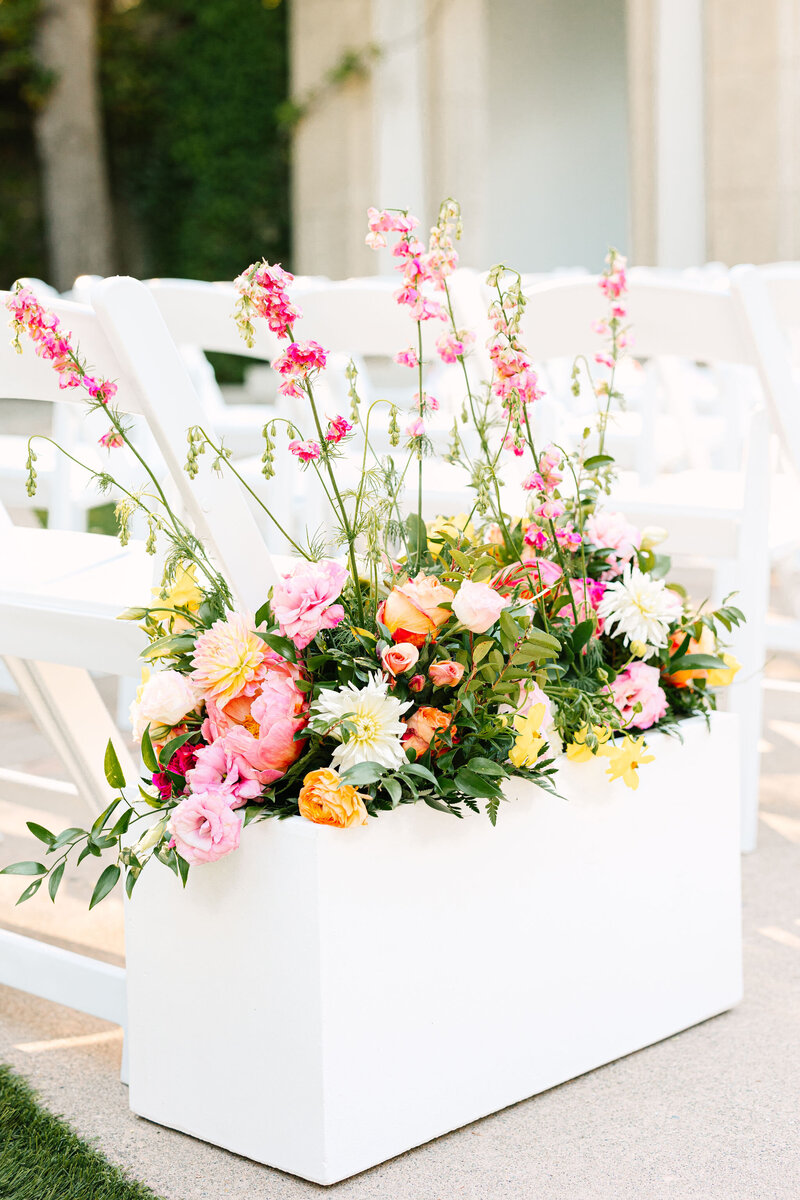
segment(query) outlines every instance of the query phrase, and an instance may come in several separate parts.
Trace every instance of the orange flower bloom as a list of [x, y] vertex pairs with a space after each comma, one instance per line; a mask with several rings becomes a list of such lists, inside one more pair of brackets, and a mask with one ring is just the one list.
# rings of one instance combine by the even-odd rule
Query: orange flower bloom
[[408, 642], [418, 647], [422, 646], [428, 636], [434, 641], [438, 630], [450, 617], [450, 611], [439, 606], [454, 599], [454, 592], [439, 582], [435, 576], [426, 576], [421, 573], [401, 587], [394, 587], [379, 609], [378, 617], [388, 628], [395, 642]]
[[[708, 669], [697, 668], [678, 671], [671, 675], [663, 672], [663, 680], [679, 688], [685, 688], [691, 680], [704, 680], [708, 678]], [[711, 630], [704, 626], [699, 640], [690, 638], [685, 654], [704, 654], [713, 655], [717, 653], [715, 640]], [[670, 646], [671, 655], [675, 653], [685, 638], [685, 633], [677, 632], [671, 635]]]
[[418, 758], [430, 748], [434, 757], [444, 753], [449, 747], [438, 735], [438, 731], [450, 728], [453, 718], [451, 714], [430, 706], [421, 706], [406, 723], [408, 731], [401, 737], [405, 749], [415, 749]]
[[367, 824], [368, 817], [363, 798], [354, 787], [342, 783], [337, 772], [329, 768], [322, 768], [308, 773], [304, 779], [298, 800], [300, 815], [315, 823], [343, 828]]

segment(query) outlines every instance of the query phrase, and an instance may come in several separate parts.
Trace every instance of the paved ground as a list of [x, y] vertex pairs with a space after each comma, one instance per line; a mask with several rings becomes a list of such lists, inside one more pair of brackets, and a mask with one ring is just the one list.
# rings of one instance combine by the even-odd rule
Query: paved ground
[[[800, 1193], [800, 1035], [800, 683], [792, 691], [768, 691], [763, 767], [761, 841], [758, 853], [744, 860], [746, 997], [739, 1009], [422, 1147], [331, 1189], [319, 1188], [138, 1119], [127, 1109], [127, 1091], [117, 1080], [122, 1037], [114, 1027], [8, 989], [0, 989], [0, 1057], [29, 1078], [52, 1110], [64, 1115], [84, 1138], [95, 1139], [107, 1155], [168, 1200], [301, 1200], [329, 1191], [339, 1200], [687, 1200], [796, 1200]], [[85, 885], [71, 882], [66, 907], [54, 911], [45, 897], [13, 911], [17, 885], [6, 878], [0, 881], [2, 922], [47, 931], [49, 936], [84, 941], [106, 958], [121, 954], [120, 910], [103, 906], [87, 917]], [[11, 697], [0, 697], [0, 743], [6, 764], [45, 770], [42, 744]], [[0, 810], [4, 860], [23, 846], [20, 811], [7, 805]], [[792, 664], [783, 663], [781, 676], [800, 675]]]

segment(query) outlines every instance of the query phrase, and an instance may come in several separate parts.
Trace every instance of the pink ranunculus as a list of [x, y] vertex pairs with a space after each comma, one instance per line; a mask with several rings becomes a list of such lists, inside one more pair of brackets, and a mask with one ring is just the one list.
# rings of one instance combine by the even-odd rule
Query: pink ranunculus
[[[660, 678], [659, 668], [641, 661], [633, 661], [610, 685], [613, 701], [619, 712], [626, 728], [648, 729], [666, 714], [667, 707], [667, 697], [659, 682]], [[637, 703], [642, 705], [639, 712], [633, 711]]]
[[473, 633], [482, 633], [489, 629], [498, 619], [502, 610], [509, 604], [509, 600], [488, 584], [466, 580], [461, 585], [452, 603], [452, 611], [459, 621]]
[[601, 510], [592, 514], [586, 521], [585, 532], [588, 541], [599, 549], [609, 549], [613, 551], [607, 558], [609, 569], [613, 574], [620, 574], [626, 563], [631, 561], [641, 542], [641, 532], [620, 513]]
[[429, 668], [429, 676], [436, 687], [454, 687], [460, 682], [464, 674], [465, 668], [462, 664], [452, 660], [432, 662]]
[[394, 677], [405, 673], [415, 666], [419, 658], [419, 650], [415, 645], [406, 642], [386, 647], [381, 656], [381, 663], [385, 670]]
[[290, 638], [298, 649], [304, 649], [321, 630], [333, 628], [344, 619], [343, 605], [333, 603], [340, 594], [348, 575], [346, 568], [331, 560], [324, 560], [317, 563], [301, 563], [274, 586], [272, 601], [272, 610], [280, 625], [281, 633]]
[[168, 826], [176, 851], [187, 863], [194, 864], [213, 862], [238, 848], [243, 820], [233, 812], [230, 802], [230, 794], [222, 785], [212, 786], [201, 791], [188, 795], [173, 809]]
[[248, 766], [228, 743], [226, 737], [222, 737], [197, 751], [195, 764], [186, 776], [192, 792], [202, 792], [210, 788], [222, 786], [231, 794], [231, 808], [237, 808], [258, 797], [263, 790], [254, 770]]

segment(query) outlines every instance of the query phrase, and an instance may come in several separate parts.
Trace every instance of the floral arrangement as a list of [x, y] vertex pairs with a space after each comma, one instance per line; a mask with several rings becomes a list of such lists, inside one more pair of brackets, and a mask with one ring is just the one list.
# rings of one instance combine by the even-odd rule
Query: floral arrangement
[[[269, 482], [276, 454], [289, 452], [326, 492], [334, 518], [334, 546], [289, 541], [298, 559], [255, 613], [242, 611], [208, 551], [178, 518], [113, 404], [116, 384], [93, 376], [59, 323], [19, 284], [8, 301], [18, 350], [23, 334], [60, 375], [61, 386], [83, 388], [91, 408], [105, 410], [111, 423], [102, 445], [136, 456], [147, 477], [140, 491], [130, 493], [107, 472], [91, 472], [102, 488], [118, 488], [117, 520], [124, 545], [134, 511], [147, 519], [149, 551], [164, 548], [164, 580], [150, 606], [124, 612], [147, 632], [146, 669], [130, 718], [148, 775], [132, 801], [112, 745], [106, 755], [106, 778], [118, 794], [90, 828], [54, 833], [30, 823], [54, 863], [16, 863], [4, 871], [34, 877], [20, 899], [31, 897], [45, 879], [54, 899], [68, 858], [117, 854], [98, 879], [91, 904], [105, 897], [124, 873], [129, 896], [148, 861], [158, 858], [185, 882], [190, 865], [211, 862], [235, 850], [248, 822], [293, 816], [342, 829], [360, 825], [401, 804], [422, 802], [448, 815], [483, 810], [496, 822], [509, 775], [556, 791], [559, 754], [576, 762], [603, 759], [609, 779], [636, 789], [639, 768], [653, 761], [644, 734], [715, 707], [713, 688], [730, 682], [739, 664], [720, 649], [718, 638], [744, 618], [730, 603], [715, 612], [691, 609], [681, 588], [668, 581], [669, 559], [656, 551], [663, 532], [637, 529], [606, 503], [615, 469], [605, 446], [619, 361], [628, 348], [625, 259], [612, 250], [599, 283], [606, 314], [594, 325], [606, 349], [573, 367], [573, 392], [589, 386], [598, 402], [597, 424], [573, 451], [535, 444], [535, 409], [542, 387], [519, 335], [525, 300], [519, 275], [501, 265], [489, 272], [492, 379], [476, 389], [467, 365], [474, 334], [457, 327], [449, 290], [461, 228], [459, 206], [447, 200], [425, 246], [417, 235], [418, 221], [406, 212], [369, 210], [367, 244], [391, 249], [403, 278], [395, 299], [406, 309], [417, 340], [395, 356], [417, 383], [412, 408], [404, 417], [388, 403], [388, 431], [394, 452], [382, 458], [371, 449], [370, 428], [381, 400], [364, 409], [353, 364], [348, 370], [351, 412], [324, 416], [313, 389], [326, 364], [326, 350], [316, 341], [294, 339], [301, 313], [291, 299], [292, 276], [278, 265], [254, 263], [237, 280], [237, 327], [251, 346], [259, 319], [287, 344], [274, 363], [281, 393], [301, 405], [310, 428], [271, 418], [264, 427], [263, 476]], [[475, 496], [470, 512], [423, 521], [424, 470], [432, 449], [425, 423], [439, 404], [425, 389], [422, 328], [429, 321], [442, 323], [436, 346], [441, 360], [464, 375], [464, 411], [454, 423], [448, 461], [463, 466]], [[188, 430], [187, 472], [196, 476], [199, 456], [211, 451], [216, 469], [239, 473], [226, 448], [199, 425]], [[505, 456], [527, 459], [523, 512], [508, 513], [499, 479]], [[358, 446], [358, 486], [343, 491], [337, 465]], [[409, 473], [416, 473], [417, 510], [404, 514], [400, 499]], [[477, 434], [478, 452], [469, 451], [460, 429], [467, 422]], [[37, 486], [32, 438], [28, 462], [30, 492]], [[276, 444], [281, 423], [289, 437], [285, 451]], [[130, 828], [142, 820], [147, 826], [138, 840]], [[278, 525], [265, 499], [251, 494]]]

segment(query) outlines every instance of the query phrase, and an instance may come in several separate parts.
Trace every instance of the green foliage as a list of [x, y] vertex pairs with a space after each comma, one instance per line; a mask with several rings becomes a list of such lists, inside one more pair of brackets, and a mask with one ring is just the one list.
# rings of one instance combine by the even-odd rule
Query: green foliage
[[31, 1089], [7, 1067], [0, 1066], [0, 1193], [4, 1200], [155, 1200], [154, 1194], [144, 1185], [127, 1179], [120, 1170], [110, 1164], [94, 1150], [78, 1139], [65, 1123], [39, 1106]]
[[107, 5], [101, 29], [101, 76], [114, 192], [121, 221], [132, 215], [139, 228], [139, 246], [121, 245], [122, 259], [131, 261], [137, 273], [215, 279], [234, 277], [246, 264], [265, 255], [273, 261], [286, 257], [288, 246], [288, 144], [279, 131], [275, 114], [287, 91], [287, 5], [269, 6], [249, 0], [143, 0], [134, 6]]

